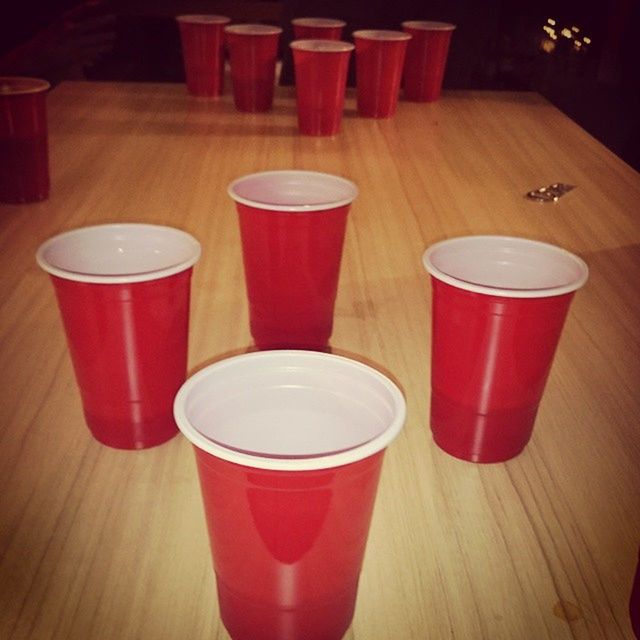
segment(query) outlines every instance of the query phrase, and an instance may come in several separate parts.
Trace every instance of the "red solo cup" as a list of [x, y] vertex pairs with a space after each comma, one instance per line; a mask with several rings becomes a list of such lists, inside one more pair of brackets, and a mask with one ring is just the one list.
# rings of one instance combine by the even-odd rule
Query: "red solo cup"
[[306, 17], [302, 18], [296, 18], [291, 21], [294, 33], [295, 40], [319, 39], [328, 40], [341, 40], [343, 29], [346, 24], [345, 21], [336, 19], [312, 17]]
[[216, 97], [222, 95], [223, 91], [224, 63], [224, 26], [230, 22], [230, 18], [216, 15], [183, 15], [176, 18], [179, 26], [187, 88], [190, 93], [196, 96], [209, 97]]
[[400, 31], [378, 30], [361, 30], [353, 33], [356, 51], [357, 110], [362, 117], [387, 118], [393, 116], [396, 110], [407, 46], [407, 42], [411, 39], [411, 35]]
[[336, 299], [343, 243], [349, 207], [358, 192], [356, 185], [343, 178], [327, 174], [305, 171], [272, 171], [246, 175], [229, 184], [228, 193], [235, 200], [239, 218], [246, 286], [248, 298], [251, 333], [258, 349], [299, 348], [325, 350], [332, 331], [334, 304]]
[[48, 137], [46, 107], [46, 93], [50, 87], [47, 81], [35, 78], [17, 77], [0, 77], [0, 201], [7, 203], [27, 203], [48, 199], [50, 184], [48, 154]]
[[316, 352], [284, 350], [243, 354], [208, 366], [187, 381], [176, 396], [174, 408], [177, 425], [194, 446], [209, 533], [222, 620], [233, 640], [340, 640], [352, 621], [360, 572], [385, 448], [401, 430], [406, 412], [403, 395], [391, 381], [376, 370], [351, 359]]
[[322, 136], [333, 135], [339, 132], [343, 112], [349, 60], [354, 44], [332, 40], [298, 40], [291, 43], [294, 61], [298, 122], [300, 132], [307, 135]]
[[452, 34], [456, 26], [448, 23], [428, 21], [408, 21], [402, 23], [403, 30], [412, 35], [412, 40], [408, 43], [403, 79], [404, 95], [407, 100], [422, 102], [429, 102], [439, 100]]
[[256, 24], [227, 25], [224, 29], [229, 53], [234, 100], [237, 110], [247, 112], [259, 112], [271, 110], [275, 85], [275, 69], [279, 38], [282, 29], [278, 27]]
[[631, 592], [629, 604], [629, 610], [632, 629], [636, 638], [640, 640], [640, 559], [639, 559]]
[[109, 224], [78, 229], [53, 237], [41, 245], [37, 252], [37, 263], [49, 273], [54, 286], [81, 395], [86, 421], [94, 437], [103, 444], [120, 449], [141, 449], [158, 445], [174, 436], [177, 430], [172, 411], [173, 398], [186, 377], [191, 268], [200, 255], [200, 245], [191, 235], [173, 228], [143, 224]]
[[588, 268], [582, 260], [569, 252], [549, 244], [518, 238], [495, 236], [472, 236], [447, 240], [431, 246], [423, 256], [424, 266], [431, 275], [433, 291], [432, 314], [431, 427], [435, 441], [441, 448], [455, 457], [475, 462], [500, 462], [518, 455], [530, 439], [537, 411], [568, 309], [575, 291], [587, 281]]

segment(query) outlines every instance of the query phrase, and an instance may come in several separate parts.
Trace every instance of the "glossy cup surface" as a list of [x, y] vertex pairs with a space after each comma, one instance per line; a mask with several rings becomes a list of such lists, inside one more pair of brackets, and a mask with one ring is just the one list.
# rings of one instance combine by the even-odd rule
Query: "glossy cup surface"
[[191, 268], [199, 257], [200, 247], [196, 240], [180, 230], [152, 225], [132, 224], [115, 224], [84, 228], [61, 234], [43, 243], [37, 252], [37, 262], [51, 276], [64, 326], [69, 350], [81, 395], [86, 422], [95, 438], [102, 443], [115, 448], [140, 449], [157, 445], [178, 434], [172, 411], [173, 398], [186, 376]]
[[495, 236], [473, 236], [444, 241], [429, 248], [422, 259], [431, 276], [432, 292], [431, 424], [434, 439], [441, 448], [459, 458], [476, 462], [500, 462], [518, 455], [530, 439], [539, 405], [568, 310], [575, 291], [587, 281], [588, 269], [581, 259], [555, 246], [523, 239]]

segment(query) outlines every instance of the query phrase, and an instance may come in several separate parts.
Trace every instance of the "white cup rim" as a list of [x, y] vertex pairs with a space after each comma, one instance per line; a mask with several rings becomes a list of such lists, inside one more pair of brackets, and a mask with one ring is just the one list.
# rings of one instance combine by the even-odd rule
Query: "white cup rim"
[[49, 90], [51, 86], [49, 82], [43, 79], [25, 76], [0, 76], [0, 96], [22, 95], [36, 93], [41, 93]]
[[[218, 458], [237, 464], [254, 468], [287, 471], [301, 471], [333, 468], [358, 461], [384, 450], [402, 429], [406, 416], [406, 402], [400, 389], [387, 377], [376, 369], [351, 358], [321, 352], [300, 350], [274, 350], [248, 353], [224, 359], [208, 366], [189, 377], [177, 393], [174, 403], [174, 417], [181, 432], [197, 448]], [[187, 404], [192, 393], [201, 382], [221, 371], [251, 363], [255, 366], [265, 363], [279, 363], [295, 371], [296, 366], [303, 366], [305, 362], [314, 362], [321, 366], [323, 362], [341, 371], [353, 371], [365, 376], [383, 392], [392, 405], [392, 417], [382, 432], [374, 437], [341, 452], [289, 458], [285, 457], [273, 457], [241, 451], [218, 443], [204, 436], [191, 422], [188, 416]]]
[[[535, 240], [509, 236], [480, 235], [457, 237], [441, 241], [432, 245], [424, 252], [422, 261], [425, 268], [430, 275], [440, 281], [466, 291], [495, 296], [513, 298], [538, 298], [562, 295], [575, 291], [584, 285], [588, 278], [588, 267], [582, 259], [566, 250], [555, 245]], [[528, 251], [530, 256], [535, 256], [531, 269], [553, 259], [563, 274], [547, 278], [547, 284], [541, 281], [537, 287], [532, 277], [526, 285], [497, 285], [493, 282], [482, 282], [483, 277], [462, 276], [462, 270], [457, 267], [444, 267], [448, 252], [449, 257], [455, 254], [456, 249], [466, 249], [468, 255], [472, 250], [490, 252], [499, 249], [505, 258], [518, 252]], [[468, 259], [463, 267], [465, 274], [479, 268], [478, 263]], [[521, 265], [526, 262], [520, 259]]]
[[401, 26], [403, 27], [426, 30], [427, 31], [452, 31], [456, 29], [457, 25], [451, 23], [436, 21], [413, 20], [401, 22]]
[[[190, 268], [199, 260], [201, 249], [200, 244], [193, 236], [182, 230], [167, 226], [138, 223], [113, 223], [76, 228], [56, 235], [42, 243], [36, 253], [36, 261], [40, 267], [51, 275], [64, 279], [79, 282], [99, 284], [125, 284], [155, 280], [177, 274]], [[126, 234], [127, 232], [152, 234], [168, 242], [180, 243], [180, 248], [176, 247], [175, 253], [162, 256], [146, 266], [141, 261], [138, 268], [125, 273], [115, 269], [110, 273], [105, 273], [106, 269], [94, 268], [87, 270], [70, 267], [74, 262], [73, 255], [70, 259], [68, 252], [79, 247], [78, 242], [82, 242], [84, 235], [87, 241], [91, 239], [95, 242], [114, 234]], [[61, 257], [56, 258], [55, 251], [62, 252]], [[66, 243], [67, 257], [63, 257]], [[75, 264], [79, 264], [80, 258], [75, 258]]]
[[187, 14], [176, 16], [176, 21], [183, 23], [194, 24], [206, 24], [225, 25], [231, 22], [231, 18], [226, 16], [210, 14]]
[[404, 41], [412, 39], [412, 35], [403, 31], [379, 29], [366, 29], [364, 30], [358, 30], [353, 32], [352, 35], [355, 38], [359, 38], [368, 40], [383, 41]]
[[[320, 211], [333, 209], [350, 204], [358, 196], [358, 189], [354, 183], [347, 179], [336, 175], [313, 171], [297, 170], [276, 170], [272, 171], [259, 172], [243, 176], [230, 183], [227, 190], [231, 198], [235, 201], [254, 208], [272, 211], [293, 212]], [[284, 179], [291, 178], [315, 180], [324, 183], [328, 187], [334, 187], [336, 191], [334, 197], [322, 198], [318, 202], [295, 203], [287, 203], [270, 201], [249, 197], [238, 192], [240, 187], [265, 178]]]
[[228, 25], [224, 27], [224, 31], [227, 33], [242, 35], [257, 36], [274, 35], [278, 35], [282, 33], [283, 29], [279, 27], [270, 25], [254, 23], [247, 23], [245, 24], [238, 24]]
[[317, 17], [301, 17], [292, 19], [291, 24], [298, 26], [325, 27], [330, 28], [346, 26], [346, 22], [340, 19]]
[[314, 39], [307, 39], [295, 40], [290, 43], [290, 47], [293, 49], [313, 52], [332, 53], [340, 53], [352, 51], [355, 47], [353, 43], [342, 41], [316, 38]]

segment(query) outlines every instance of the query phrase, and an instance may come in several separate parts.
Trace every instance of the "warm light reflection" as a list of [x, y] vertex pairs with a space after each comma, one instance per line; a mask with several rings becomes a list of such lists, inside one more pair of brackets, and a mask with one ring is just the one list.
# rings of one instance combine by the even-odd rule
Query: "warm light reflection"
[[[560, 31], [560, 35], [570, 40], [574, 51], [584, 53], [588, 48], [591, 43], [591, 38], [587, 36], [580, 38], [577, 34], [581, 34], [581, 28], [575, 25], [568, 27], [563, 27]], [[552, 18], [548, 18], [547, 23], [542, 26], [543, 31], [547, 34], [545, 39], [540, 42], [540, 48], [547, 53], [552, 53], [556, 48], [556, 43], [558, 36], [554, 27], [556, 24], [556, 20]]]
[[552, 53], [556, 46], [556, 43], [552, 40], [545, 40], [541, 43], [541, 47], [544, 52], [548, 53]]

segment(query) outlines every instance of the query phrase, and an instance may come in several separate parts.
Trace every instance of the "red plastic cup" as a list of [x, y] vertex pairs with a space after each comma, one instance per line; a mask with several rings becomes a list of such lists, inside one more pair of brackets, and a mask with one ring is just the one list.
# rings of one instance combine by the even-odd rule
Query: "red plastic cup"
[[343, 178], [327, 174], [305, 171], [272, 171], [246, 175], [229, 184], [228, 193], [235, 200], [239, 218], [245, 276], [248, 297], [251, 333], [258, 349], [279, 349], [292, 348], [325, 350], [332, 332], [334, 304], [336, 299], [343, 243], [349, 207], [358, 192], [356, 185]]
[[211, 545], [222, 622], [234, 640], [339, 640], [352, 621], [358, 584], [384, 451], [401, 429], [405, 418], [405, 401], [399, 389], [380, 372], [353, 360], [323, 353], [287, 350], [251, 353], [223, 360], [202, 370], [187, 381], [175, 398], [175, 416], [180, 429], [194, 446]]
[[412, 36], [402, 31], [376, 30], [361, 30], [353, 33], [356, 51], [356, 63], [357, 107], [360, 116], [378, 118], [387, 118], [393, 116], [396, 111], [407, 45]]
[[7, 203], [29, 203], [48, 199], [50, 186], [48, 152], [48, 137], [46, 107], [46, 93], [50, 87], [49, 83], [41, 79], [22, 77], [0, 77], [0, 201]]
[[632, 629], [636, 638], [640, 640], [640, 559], [639, 557], [629, 602], [629, 611]]
[[310, 17], [305, 17], [301, 18], [296, 18], [291, 21], [294, 33], [295, 40], [319, 39], [328, 40], [341, 40], [343, 29], [346, 23], [342, 20], [328, 18]]
[[230, 22], [230, 18], [216, 15], [182, 15], [176, 17], [179, 26], [187, 88], [192, 95], [204, 97], [216, 97], [222, 95], [223, 91], [224, 65], [224, 26]]
[[407, 47], [406, 58], [403, 77], [404, 97], [408, 100], [422, 102], [429, 102], [439, 100], [452, 34], [456, 26], [450, 23], [427, 21], [408, 21], [402, 23], [403, 30], [413, 36]]
[[587, 281], [588, 268], [580, 258], [555, 246], [526, 239], [496, 236], [472, 236], [447, 240], [431, 246], [423, 256], [424, 266], [431, 275], [433, 293], [432, 312], [431, 428], [436, 444], [455, 457], [475, 462], [500, 462], [519, 455], [530, 439], [537, 411], [568, 309], [575, 291]]
[[94, 437], [103, 444], [120, 449], [142, 449], [161, 444], [178, 433], [172, 412], [173, 398], [186, 377], [191, 268], [200, 255], [200, 245], [191, 235], [173, 228], [143, 224], [109, 224], [78, 229], [55, 236], [41, 245], [37, 253], [38, 264], [50, 274], [54, 286], [81, 395], [86, 421]]
[[256, 24], [227, 25], [224, 29], [229, 53], [234, 100], [237, 110], [245, 112], [262, 112], [272, 109], [275, 84], [275, 70], [279, 39], [282, 29], [278, 27]]
[[349, 60], [354, 44], [333, 40], [297, 40], [290, 44], [293, 52], [296, 92], [298, 123], [300, 132], [305, 135], [322, 136], [334, 135], [339, 133], [344, 105]]

